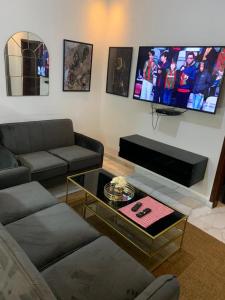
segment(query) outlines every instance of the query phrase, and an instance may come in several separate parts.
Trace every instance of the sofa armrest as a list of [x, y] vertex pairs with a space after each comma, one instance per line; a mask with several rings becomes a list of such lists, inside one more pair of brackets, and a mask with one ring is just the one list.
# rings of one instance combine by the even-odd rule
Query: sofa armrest
[[20, 167], [12, 168], [1, 170], [0, 171], [0, 189], [1, 189], [17, 185], [28, 182], [31, 180], [30, 176], [30, 172], [28, 168], [21, 166]]
[[75, 132], [74, 131], [75, 144], [83, 147], [96, 152], [100, 153], [102, 156], [103, 159], [104, 151], [104, 147], [102, 143], [97, 140], [94, 139], [82, 134]]
[[178, 281], [175, 276], [171, 275], [162, 275], [151, 282], [151, 283], [140, 295], [135, 298], [135, 300], [178, 300], [180, 291], [179, 285]]

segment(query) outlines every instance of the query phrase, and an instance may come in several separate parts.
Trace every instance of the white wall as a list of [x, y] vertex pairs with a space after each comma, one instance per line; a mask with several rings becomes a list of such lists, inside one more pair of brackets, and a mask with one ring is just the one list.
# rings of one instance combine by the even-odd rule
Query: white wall
[[[1, 7], [0, 16], [0, 25], [1, 29], [0, 42], [1, 53], [0, 58], [0, 123], [16, 121], [68, 117], [73, 119], [76, 130], [103, 140], [107, 150], [117, 153], [119, 140], [121, 136], [137, 133], [180, 148], [189, 150], [209, 157], [209, 161], [205, 179], [192, 188], [204, 196], [209, 197], [218, 161], [225, 130], [224, 104], [225, 100], [224, 90], [216, 116], [190, 111], [178, 117], [164, 117], [160, 119], [157, 129], [153, 130], [151, 124], [150, 104], [132, 100], [132, 93], [139, 45], [225, 45], [224, 27], [225, 23], [224, 15], [225, 7], [225, 0], [214, 1], [208, 0], [173, 0], [169, 1], [161, 0], [38, 0], [0, 0]], [[4, 51], [5, 44], [9, 37], [17, 31], [30, 31], [40, 36], [47, 45], [50, 55], [50, 95], [46, 97], [7, 97], [5, 80]], [[92, 72], [91, 92], [62, 92], [62, 65], [63, 39], [69, 39], [94, 44]], [[119, 97], [105, 93], [108, 52], [108, 46], [134, 46], [129, 98]]]
[[[0, 0], [1, 9], [0, 12], [0, 26], [1, 30], [0, 41], [0, 123], [16, 121], [32, 120], [67, 117], [72, 118], [75, 125], [75, 129], [83, 133], [87, 133], [96, 138], [100, 137], [99, 120], [100, 87], [102, 83], [99, 79], [102, 73], [101, 54], [101, 42], [104, 31], [105, 13], [106, 8], [105, 1], [99, 0], [94, 1], [90, 0], [63, 0], [22, 0], [18, 1], [12, 0]], [[19, 31], [29, 31], [34, 33], [41, 37], [46, 44], [48, 48], [50, 56], [50, 92], [49, 96], [25, 97], [7, 97], [6, 92], [4, 54], [4, 50], [5, 44], [11, 35]], [[63, 44], [63, 39], [69, 39], [94, 44], [91, 88], [91, 92], [62, 92]]]
[[[190, 111], [178, 117], [161, 117], [156, 131], [152, 129], [152, 118], [150, 112], [150, 104], [148, 103], [132, 100], [132, 96], [138, 51], [138, 46], [157, 45], [225, 45], [225, 37], [224, 33], [225, 23], [224, 13], [225, 9], [225, 0], [212, 1], [208, 0], [173, 0], [169, 1], [161, 0], [143, 0], [139, 1], [133, 0], [115, 0], [110, 2], [108, 21], [108, 38], [105, 42], [105, 47], [114, 46], [133, 46], [134, 48], [130, 87], [130, 94], [129, 99], [107, 94], [102, 89], [101, 121], [104, 142], [109, 151], [116, 153], [118, 150], [119, 137], [136, 133], [184, 149], [209, 157], [208, 166], [204, 180], [192, 187], [192, 189], [209, 198], [213, 182], [225, 131], [225, 123], [224, 110], [225, 99], [224, 86], [221, 100], [216, 115], [211, 115]], [[103, 78], [106, 78], [107, 66], [107, 51], [106, 49], [104, 65], [105, 65]], [[119, 21], [115, 23], [116, 15], [120, 17]]]

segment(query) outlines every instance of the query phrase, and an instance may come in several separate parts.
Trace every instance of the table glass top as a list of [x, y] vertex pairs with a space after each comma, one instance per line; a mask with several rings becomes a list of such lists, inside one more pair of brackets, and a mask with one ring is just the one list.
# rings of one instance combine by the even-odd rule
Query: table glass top
[[[114, 175], [103, 169], [98, 169], [86, 172], [75, 175], [69, 176], [68, 179], [72, 182], [78, 185], [92, 195], [99, 201], [103, 202], [117, 213], [123, 215], [118, 209], [126, 205], [141, 199], [149, 195], [139, 189], [135, 187], [135, 194], [133, 199], [128, 202], [119, 202], [109, 201], [107, 197], [104, 194], [104, 186], [111, 181]], [[167, 216], [162, 218], [146, 228], [142, 227], [132, 220], [124, 215], [129, 221], [133, 223], [152, 236], [156, 236], [165, 230], [171, 227], [182, 219], [186, 218], [185, 215], [173, 209], [175, 211]], [[161, 203], [159, 200], [151, 196], [154, 199]]]

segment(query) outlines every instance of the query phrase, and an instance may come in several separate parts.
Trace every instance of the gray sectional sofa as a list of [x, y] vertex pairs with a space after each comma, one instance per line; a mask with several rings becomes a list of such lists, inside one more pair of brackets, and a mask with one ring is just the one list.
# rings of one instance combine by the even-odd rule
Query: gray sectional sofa
[[1, 145], [0, 146], [0, 189], [12, 186], [13, 185], [21, 184], [30, 181], [30, 173], [29, 169], [23, 166], [19, 166], [18, 162], [13, 154], [7, 149]]
[[168, 300], [175, 300], [179, 298], [179, 285], [177, 279], [171, 275], [166, 275], [156, 278], [108, 238], [103, 236], [92, 227], [65, 203], [60, 203], [46, 190], [37, 182], [31, 182], [1, 190], [0, 195], [0, 292], [0, 299], [15, 300], [20, 299], [37, 299], [86, 300]]
[[[0, 160], [5, 162], [2, 167], [0, 163], [0, 189], [11, 185], [10, 176], [14, 170], [17, 174], [21, 172], [21, 178], [22, 182], [18, 182], [18, 184], [27, 181], [23, 178], [28, 176], [33, 180], [43, 181], [58, 176], [90, 169], [101, 167], [103, 161], [104, 147], [100, 142], [84, 135], [73, 131], [73, 125], [71, 119], [55, 119], [51, 120], [36, 121], [0, 124]], [[8, 177], [9, 181], [7, 185], [7, 178], [2, 184], [1, 177], [5, 177], [8, 168], [12, 169]], [[22, 166], [24, 169], [17, 169]], [[28, 173], [25, 177], [24, 172]]]

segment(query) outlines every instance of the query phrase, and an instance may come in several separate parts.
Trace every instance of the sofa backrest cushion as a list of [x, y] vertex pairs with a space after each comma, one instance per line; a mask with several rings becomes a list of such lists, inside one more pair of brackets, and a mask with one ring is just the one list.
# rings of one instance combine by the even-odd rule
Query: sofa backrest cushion
[[34, 121], [14, 123], [1, 124], [0, 127], [1, 143], [7, 148], [15, 154], [22, 154], [52, 149], [60, 147], [69, 146], [73, 145], [74, 143], [73, 125], [71, 119], [54, 119], [52, 120]]

